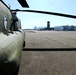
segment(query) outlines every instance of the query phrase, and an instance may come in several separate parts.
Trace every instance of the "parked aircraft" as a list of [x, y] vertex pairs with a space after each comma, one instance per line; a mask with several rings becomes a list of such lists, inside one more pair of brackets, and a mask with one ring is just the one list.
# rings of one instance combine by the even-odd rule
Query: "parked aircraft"
[[[18, 75], [18, 74], [20, 63], [22, 50], [25, 45], [25, 33], [23, 29], [21, 27], [21, 21], [16, 15], [17, 12], [31, 12], [45, 14], [60, 16], [65, 17], [72, 18], [76, 19], [76, 16], [72, 15], [65, 14], [52, 12], [43, 11], [33, 10], [27, 10], [11, 9], [9, 8], [4, 1], [0, 0], [0, 75]], [[29, 6], [25, 0], [17, 0], [21, 5], [23, 7], [29, 7]]]

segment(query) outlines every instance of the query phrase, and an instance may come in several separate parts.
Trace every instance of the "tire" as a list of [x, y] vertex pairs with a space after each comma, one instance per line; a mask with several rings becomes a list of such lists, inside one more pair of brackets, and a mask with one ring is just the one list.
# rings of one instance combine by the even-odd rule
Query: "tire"
[[23, 43], [23, 47], [25, 47], [25, 40]]
[[16, 71], [13, 75], [18, 75], [19, 71], [19, 66]]

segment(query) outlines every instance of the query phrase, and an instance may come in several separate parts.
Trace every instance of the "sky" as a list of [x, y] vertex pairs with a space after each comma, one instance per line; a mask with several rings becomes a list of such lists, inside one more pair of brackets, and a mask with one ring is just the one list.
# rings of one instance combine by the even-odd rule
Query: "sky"
[[[19, 4], [17, 0], [3, 0], [6, 4], [11, 6], [11, 9], [16, 9], [27, 10], [31, 10], [29, 9], [34, 10], [38, 10], [43, 11], [54, 12], [67, 14], [76, 15], [76, 7], [75, 9], [76, 5], [76, 0], [26, 0], [29, 6], [29, 8], [24, 8]], [[30, 29], [36, 27], [34, 26], [41, 27], [46, 27], [47, 25], [47, 21], [50, 21], [50, 27], [60, 26], [67, 25], [72, 25], [76, 26], [76, 19], [63, 17], [59, 16], [52, 15], [42, 14], [37, 13], [23, 12], [17, 12], [17, 15], [20, 20], [21, 20], [22, 28], [23, 29]]]

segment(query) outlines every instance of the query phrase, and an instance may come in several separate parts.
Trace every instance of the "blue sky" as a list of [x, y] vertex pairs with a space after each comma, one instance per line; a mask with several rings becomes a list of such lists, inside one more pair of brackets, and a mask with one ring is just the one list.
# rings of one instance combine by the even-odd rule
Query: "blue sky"
[[[76, 7], [75, 9], [76, 5], [76, 0], [26, 0], [30, 7], [31, 8], [22, 8], [18, 2], [16, 1], [18, 0], [4, 0], [2, 1], [6, 2], [7, 6], [9, 4], [11, 7], [11, 9], [21, 9], [28, 10], [26, 9], [36, 10], [40, 10], [44, 11], [55, 12], [67, 14], [76, 15]], [[23, 12], [18, 12], [17, 15], [21, 20], [22, 28], [25, 29], [30, 28], [34, 28], [34, 26], [41, 27], [46, 27], [47, 25], [47, 21], [50, 21], [50, 27], [58, 26], [67, 25], [76, 25], [76, 19], [69, 18], [63, 17], [52, 15], [41, 14], [37, 13]]]

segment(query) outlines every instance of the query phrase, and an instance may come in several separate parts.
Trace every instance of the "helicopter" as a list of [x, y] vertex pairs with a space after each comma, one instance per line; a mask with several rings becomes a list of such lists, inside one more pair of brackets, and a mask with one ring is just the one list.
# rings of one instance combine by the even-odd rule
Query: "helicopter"
[[[76, 19], [76, 16], [72, 15], [65, 14], [53, 12], [42, 11], [34, 10], [26, 10], [14, 9], [10, 9], [6, 4], [4, 1], [0, 0], [0, 75], [18, 75], [18, 73], [20, 65], [21, 55], [23, 48], [24, 46], [25, 48], [25, 41], [26, 43], [25, 36], [25, 32], [21, 27], [21, 21], [16, 15], [17, 12], [30, 12], [44, 14], [53, 15], [65, 17], [72, 18]], [[27, 2], [25, 1], [27, 0], [17, 0], [20, 4], [22, 7], [28, 7], [29, 9], [29, 6]]]

